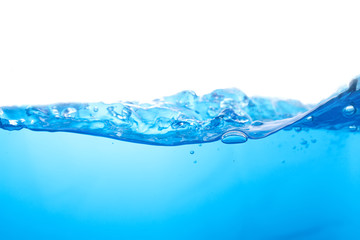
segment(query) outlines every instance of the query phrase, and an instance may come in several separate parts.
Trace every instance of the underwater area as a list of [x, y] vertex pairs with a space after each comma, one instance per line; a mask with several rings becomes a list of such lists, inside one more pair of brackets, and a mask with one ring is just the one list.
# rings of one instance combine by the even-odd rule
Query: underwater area
[[221, 89], [200, 97], [189, 91], [155, 100], [151, 103], [121, 102], [111, 104], [99, 103], [65, 103], [37, 106], [0, 106], [0, 239], [360, 239], [360, 159], [359, 154], [360, 134], [360, 84], [357, 78], [350, 85], [317, 105], [305, 105], [295, 100], [281, 100], [257, 97], [250, 98], [238, 89]]

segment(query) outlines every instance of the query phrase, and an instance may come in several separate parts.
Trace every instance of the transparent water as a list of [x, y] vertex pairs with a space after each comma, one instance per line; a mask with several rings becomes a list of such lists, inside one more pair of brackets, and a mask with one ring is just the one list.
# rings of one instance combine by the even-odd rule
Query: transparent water
[[360, 158], [358, 157], [360, 138], [358, 131], [360, 101], [358, 83], [355, 79], [348, 88], [315, 106], [308, 106], [296, 101], [281, 101], [263, 98], [249, 98], [238, 90], [219, 90], [201, 98], [190, 92], [185, 92], [159, 100], [151, 104], [127, 103], [71, 103], [40, 106], [0, 107], [0, 239], [360, 239]]

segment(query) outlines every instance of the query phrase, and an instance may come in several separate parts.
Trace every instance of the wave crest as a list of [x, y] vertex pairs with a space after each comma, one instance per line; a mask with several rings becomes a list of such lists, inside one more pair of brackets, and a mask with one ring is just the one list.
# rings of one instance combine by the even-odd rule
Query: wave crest
[[[8, 130], [19, 130], [24, 128], [36, 131], [58, 131], [79, 133], [106, 137], [126, 141], [157, 145], [168, 145], [168, 146], [216, 141], [229, 135], [234, 139], [253, 139], [262, 138], [282, 129], [291, 127], [306, 128], [342, 129], [351, 127], [356, 129], [359, 122], [359, 115], [357, 111], [360, 102], [358, 78], [350, 82], [350, 87], [331, 98], [314, 107], [307, 105], [295, 100], [281, 100], [259, 97], [249, 97], [239, 90], [234, 88], [228, 89], [219, 89], [200, 97], [191, 91], [183, 91], [174, 95], [155, 100], [151, 103], [121, 102], [109, 104], [101, 103], [63, 103], [46, 105], [26, 106], [9, 106], [0, 108], [0, 128]], [[348, 106], [353, 106], [353, 113], [346, 115], [343, 110]], [[236, 143], [229, 140], [224, 143]]]

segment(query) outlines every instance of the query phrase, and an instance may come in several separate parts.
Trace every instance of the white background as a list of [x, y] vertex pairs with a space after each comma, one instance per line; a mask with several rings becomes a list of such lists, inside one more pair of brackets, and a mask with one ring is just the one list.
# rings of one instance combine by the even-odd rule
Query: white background
[[328, 96], [360, 73], [360, 5], [353, 1], [243, 1], [144, 1], [0, 1], [0, 105], [27, 104], [41, 104], [57, 102], [88, 101], [148, 100], [172, 94], [185, 89], [194, 90], [201, 95], [218, 88], [237, 87], [249, 95], [258, 95], [274, 97], [299, 99], [306, 103], [315, 103]]

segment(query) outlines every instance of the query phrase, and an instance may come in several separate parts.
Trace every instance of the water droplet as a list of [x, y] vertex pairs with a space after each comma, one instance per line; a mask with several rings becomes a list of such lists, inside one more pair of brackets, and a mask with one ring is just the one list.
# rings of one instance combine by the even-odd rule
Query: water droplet
[[350, 127], [349, 125], [349, 129], [351, 132], [355, 132], [357, 130], [357, 126], [355, 125], [351, 125]]
[[244, 143], [246, 142], [248, 138], [247, 137], [243, 132], [239, 131], [229, 131], [222, 136], [221, 141], [226, 144], [233, 144], [240, 143]]
[[350, 105], [346, 106], [343, 110], [343, 114], [345, 117], [349, 117], [353, 115], [356, 111], [355, 107], [353, 105]]
[[190, 152], [190, 154], [194, 154], [195, 153], [192, 149]]
[[97, 106], [94, 106], [93, 109], [94, 112], [98, 112], [98, 110], [99, 110]]
[[254, 121], [250, 124], [253, 126], [259, 126], [263, 125], [263, 122], [258, 120]]

